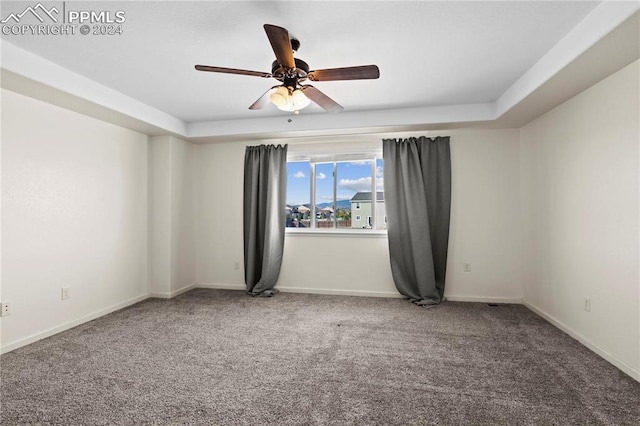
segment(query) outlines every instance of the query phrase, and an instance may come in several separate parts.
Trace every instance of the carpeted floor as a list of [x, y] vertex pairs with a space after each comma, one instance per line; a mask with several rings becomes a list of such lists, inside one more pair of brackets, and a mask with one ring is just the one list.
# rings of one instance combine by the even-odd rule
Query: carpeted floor
[[242, 292], [198, 289], [171, 300], [151, 299], [1, 356], [1, 425], [30, 424], [89, 425], [167, 424], [266, 425], [332, 424], [459, 425], [640, 425], [640, 384], [522, 306], [447, 302], [433, 309], [423, 309], [401, 299], [365, 298], [282, 293], [272, 298], [251, 298]]

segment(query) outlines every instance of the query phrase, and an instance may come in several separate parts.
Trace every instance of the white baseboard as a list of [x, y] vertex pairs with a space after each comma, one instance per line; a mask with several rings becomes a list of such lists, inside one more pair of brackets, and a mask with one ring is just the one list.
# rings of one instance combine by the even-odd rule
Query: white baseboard
[[[374, 291], [353, 290], [335, 289], [306, 288], [302, 287], [280, 287], [276, 286], [275, 288], [281, 292], [286, 293], [316, 294], [331, 295], [355, 296], [368, 297], [381, 297], [402, 298], [403, 296], [396, 292]], [[200, 283], [195, 286], [201, 288], [220, 289], [245, 291], [247, 287], [243, 284], [209, 283]]]
[[538, 308], [530, 303], [523, 301], [522, 303], [528, 308], [570, 336], [577, 340], [582, 344], [595, 353], [625, 373], [640, 383], [640, 371], [629, 365], [592, 342], [587, 338], [551, 315]]
[[445, 300], [455, 302], [468, 302], [487, 303], [510, 304], [522, 304], [522, 298], [515, 298], [493, 297], [474, 296], [454, 295], [449, 295], [445, 294], [444, 296]]
[[[312, 288], [300, 287], [282, 287], [276, 286], [275, 288], [280, 291], [286, 293], [316, 294], [370, 297], [399, 298], [405, 297], [396, 291], [373, 291], [363, 290], [341, 289]], [[446, 300], [458, 302], [502, 303], [508, 303], [521, 304], [523, 299], [519, 298], [481, 297], [477, 296], [445, 295]], [[200, 288], [235, 290], [245, 291], [247, 287], [243, 284], [213, 283], [198, 283], [195, 287]]]
[[0, 353], [4, 354], [19, 348], [75, 327], [131, 305], [135, 304], [147, 299], [150, 295], [144, 294], [125, 301], [111, 306], [75, 320], [57, 326], [10, 343], [0, 348]]
[[196, 288], [222, 289], [225, 290], [233, 290], [246, 291], [246, 288], [245, 284], [236, 284], [216, 283], [196, 283]]
[[179, 295], [195, 288], [196, 288], [196, 283], [192, 283], [192, 284], [186, 286], [180, 289], [170, 292], [153, 292], [149, 294], [149, 297], [157, 298], [170, 299]]
[[311, 294], [332, 295], [351, 296], [370, 297], [395, 298], [402, 298], [403, 296], [397, 292], [383, 291], [348, 290], [342, 289], [327, 289], [315, 288], [293, 287], [281, 287], [275, 286], [276, 289], [284, 293], [294, 293]]

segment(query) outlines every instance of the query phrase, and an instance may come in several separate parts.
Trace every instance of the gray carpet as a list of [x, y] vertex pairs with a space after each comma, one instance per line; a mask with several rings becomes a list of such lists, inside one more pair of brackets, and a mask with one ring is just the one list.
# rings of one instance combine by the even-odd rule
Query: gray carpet
[[640, 384], [522, 306], [448, 302], [427, 310], [400, 299], [363, 298], [282, 293], [273, 298], [252, 298], [238, 291], [197, 289], [171, 300], [151, 299], [1, 356], [1, 424], [117, 425], [140, 424], [296, 425], [300, 424], [539, 425], [636, 425], [640, 424]]

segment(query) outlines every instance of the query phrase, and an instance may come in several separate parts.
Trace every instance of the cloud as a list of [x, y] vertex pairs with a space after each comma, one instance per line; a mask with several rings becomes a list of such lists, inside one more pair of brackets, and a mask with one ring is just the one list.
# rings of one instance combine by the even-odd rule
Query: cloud
[[[350, 190], [356, 192], [371, 192], [371, 177], [363, 177], [358, 179], [341, 179], [337, 186], [343, 189]], [[383, 191], [383, 178], [376, 178], [376, 191]]]
[[301, 171], [298, 171], [292, 175], [294, 176], [292, 177], [297, 178], [304, 178], [306, 177], [305, 173]]
[[326, 177], [327, 176], [323, 173], [321, 172], [316, 175], [317, 179], [325, 179]]
[[357, 192], [371, 190], [371, 177], [363, 177], [356, 179], [341, 179], [338, 184], [340, 188]]

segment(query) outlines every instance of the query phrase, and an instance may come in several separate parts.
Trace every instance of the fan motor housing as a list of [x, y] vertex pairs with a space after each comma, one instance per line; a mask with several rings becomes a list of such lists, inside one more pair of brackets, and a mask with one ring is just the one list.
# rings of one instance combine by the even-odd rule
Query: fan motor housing
[[271, 74], [277, 79], [281, 81], [287, 78], [292, 79], [305, 79], [309, 71], [309, 67], [306, 62], [298, 58], [294, 58], [296, 68], [289, 73], [284, 70], [277, 61], [277, 60], [272, 63], [272, 69]]

